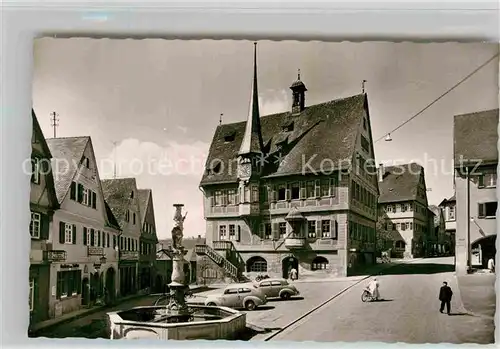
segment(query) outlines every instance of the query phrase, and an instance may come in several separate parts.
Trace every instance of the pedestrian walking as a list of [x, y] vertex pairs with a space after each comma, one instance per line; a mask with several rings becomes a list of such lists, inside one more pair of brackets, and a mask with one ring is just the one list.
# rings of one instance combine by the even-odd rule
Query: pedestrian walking
[[453, 293], [451, 289], [448, 285], [446, 281], [445, 281], [440, 289], [439, 295], [439, 299], [441, 302], [440, 308], [440, 312], [443, 313], [444, 308], [446, 305], [447, 314], [449, 315], [450, 314], [451, 306], [451, 301]]
[[293, 281], [297, 279], [297, 270], [294, 268], [293, 267], [290, 271], [290, 279]]

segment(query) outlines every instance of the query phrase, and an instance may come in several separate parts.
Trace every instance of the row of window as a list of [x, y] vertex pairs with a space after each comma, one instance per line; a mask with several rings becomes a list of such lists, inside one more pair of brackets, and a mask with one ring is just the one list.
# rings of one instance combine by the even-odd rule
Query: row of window
[[[257, 257], [253, 257], [247, 261], [247, 272], [253, 272], [262, 273], [268, 271], [268, 264], [266, 260], [259, 256], [255, 256]], [[321, 256], [316, 256], [311, 263], [311, 270], [323, 270], [328, 269], [329, 263], [326, 258]], [[265, 286], [267, 285], [261, 282], [260, 286]]]
[[83, 184], [72, 181], [70, 188], [70, 199], [78, 202], [86, 206], [96, 209], [97, 207], [97, 193], [87, 188]]
[[[227, 225], [220, 225], [219, 228], [219, 239], [222, 240], [238, 241], [239, 239], [240, 230], [240, 226], [237, 226], [237, 229], [235, 224], [231, 224]], [[235, 230], [238, 229], [238, 232]]]
[[425, 214], [426, 212], [426, 208], [421, 205], [417, 203], [411, 202], [412, 203], [394, 204], [385, 205], [383, 208], [385, 212], [393, 213], [404, 212], [410, 212], [415, 211], [416, 213]]
[[485, 203], [479, 203], [478, 206], [478, 218], [496, 217], [497, 206], [497, 202], [487, 202]]
[[153, 225], [146, 222], [143, 225], [143, 231], [146, 233], [150, 234], [154, 234], [155, 232], [154, 226]]
[[497, 178], [497, 174], [495, 173], [484, 173], [486, 174], [479, 175], [478, 178], [478, 188], [492, 188], [496, 187]]
[[[118, 242], [120, 250], [127, 251], [138, 251], [138, 240], [128, 237], [120, 236], [119, 241], [117, 240], [117, 236], [109, 233], [92, 228], [83, 227], [82, 241], [85, 246], [109, 248], [111, 247], [116, 248]], [[67, 223], [61, 221], [59, 227], [60, 227], [59, 234], [59, 242], [62, 244], [77, 244], [77, 236], [76, 232], [77, 228], [75, 224]], [[112, 245], [111, 245], [111, 235], [112, 237]]]
[[395, 223], [385, 222], [385, 230], [395, 230], [400, 231], [413, 230], [415, 226], [415, 232], [425, 232], [427, 231], [427, 227], [418, 223], [408, 222], [401, 222]]
[[125, 214], [125, 220], [126, 222], [130, 222], [131, 216], [132, 218], [132, 224], [135, 225], [136, 223], [136, 213], [134, 212], [132, 212], [132, 216], [130, 210], [127, 210]]
[[247, 202], [266, 202], [270, 199], [273, 201], [284, 201], [333, 196], [335, 195], [335, 189], [337, 185], [336, 178], [331, 178], [322, 180], [306, 181], [299, 181], [286, 184], [274, 185], [269, 187], [264, 185], [260, 186], [256, 185], [251, 185], [249, 189], [245, 188], [243, 194], [235, 188], [215, 191], [212, 201], [212, 206], [217, 206], [238, 205], [240, 201]]
[[155, 250], [155, 246], [156, 245], [143, 242], [141, 242], [140, 249], [141, 247], [140, 253], [143, 255], [150, 255], [156, 252]]
[[349, 236], [350, 240], [358, 241], [362, 241], [366, 242], [371, 243], [375, 242], [375, 228], [373, 227], [366, 226], [362, 224], [353, 221], [349, 221]]
[[377, 203], [377, 197], [361, 185], [354, 181], [352, 183], [352, 195], [353, 199], [363, 204], [367, 207], [372, 209], [376, 209]]
[[[337, 239], [338, 223], [334, 220], [307, 220], [307, 230], [305, 233], [307, 237], [312, 239], [319, 238], [330, 238]], [[272, 239], [273, 237], [276, 239], [284, 239], [287, 235], [287, 223], [285, 222], [273, 223], [275, 224], [267, 223], [260, 224], [259, 237], [263, 239]], [[297, 235], [299, 234], [294, 234], [293, 237], [301, 237]]]

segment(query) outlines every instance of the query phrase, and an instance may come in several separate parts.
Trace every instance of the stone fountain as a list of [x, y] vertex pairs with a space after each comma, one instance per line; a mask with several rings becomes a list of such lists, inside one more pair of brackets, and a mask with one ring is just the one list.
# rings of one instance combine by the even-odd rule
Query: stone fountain
[[173, 264], [170, 287], [170, 300], [166, 306], [150, 306], [136, 307], [131, 309], [108, 313], [110, 332], [110, 339], [233, 339], [246, 328], [246, 314], [226, 307], [217, 307], [198, 305], [188, 305], [186, 301], [186, 292], [190, 289], [185, 280], [184, 267], [185, 261], [184, 257], [187, 252], [182, 245], [182, 241], [184, 229], [183, 224], [187, 214], [182, 215], [183, 204], [174, 204], [175, 212], [174, 217], [175, 225], [172, 231], [172, 260]]

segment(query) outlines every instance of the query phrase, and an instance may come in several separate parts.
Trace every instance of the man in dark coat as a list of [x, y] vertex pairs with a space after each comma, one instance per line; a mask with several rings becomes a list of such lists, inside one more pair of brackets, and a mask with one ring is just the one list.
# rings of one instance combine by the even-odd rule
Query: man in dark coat
[[453, 293], [451, 289], [447, 284], [447, 282], [443, 282], [443, 285], [440, 289], [439, 295], [439, 299], [441, 302], [440, 311], [442, 314], [445, 306], [446, 305], [447, 312], [448, 316], [450, 314], [451, 300]]

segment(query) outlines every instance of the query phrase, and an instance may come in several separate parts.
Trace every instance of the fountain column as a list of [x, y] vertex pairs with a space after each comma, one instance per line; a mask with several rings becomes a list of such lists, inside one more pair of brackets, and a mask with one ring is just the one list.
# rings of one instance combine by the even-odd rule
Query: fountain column
[[183, 223], [187, 214], [183, 216], [182, 211], [183, 204], [174, 204], [175, 209], [176, 209], [174, 217], [175, 225], [172, 231], [172, 244], [173, 268], [171, 278], [171, 283], [169, 284], [171, 297], [167, 309], [170, 314], [175, 315], [171, 320], [180, 322], [187, 321], [191, 315], [187, 306], [185, 298], [189, 286], [186, 284], [184, 270], [184, 266], [185, 262], [184, 257], [187, 252], [182, 245], [183, 231]]

